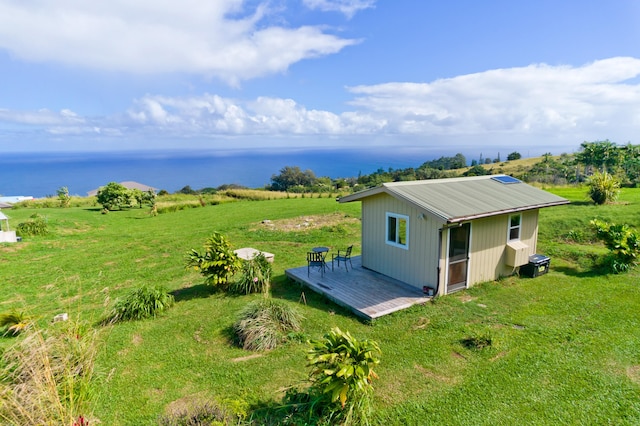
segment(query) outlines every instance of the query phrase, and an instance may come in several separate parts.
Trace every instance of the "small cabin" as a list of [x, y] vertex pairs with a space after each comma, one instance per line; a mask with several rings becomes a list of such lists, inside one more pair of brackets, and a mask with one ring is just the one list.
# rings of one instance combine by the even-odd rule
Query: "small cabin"
[[339, 198], [340, 203], [362, 201], [362, 219], [361, 254], [362, 266], [421, 289], [432, 288], [436, 294], [443, 295], [467, 288], [479, 282], [489, 281], [519, 272], [519, 267], [529, 263], [529, 256], [536, 254], [539, 209], [570, 203], [566, 199], [529, 185], [508, 175], [493, 175], [457, 178], [385, 183], [380, 186]]

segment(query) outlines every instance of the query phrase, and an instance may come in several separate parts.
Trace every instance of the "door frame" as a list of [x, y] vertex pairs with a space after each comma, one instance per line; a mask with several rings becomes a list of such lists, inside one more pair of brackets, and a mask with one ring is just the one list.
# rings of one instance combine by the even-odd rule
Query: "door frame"
[[[458, 226], [448, 228], [446, 249], [445, 272], [445, 294], [448, 294], [468, 288], [468, 282], [470, 267], [470, 252], [472, 229], [471, 222], [463, 223]], [[467, 230], [465, 251], [463, 259], [451, 261], [450, 255], [452, 231], [465, 229]], [[460, 264], [464, 262], [465, 265], [464, 281], [450, 285], [449, 281], [451, 268], [452, 265]]]

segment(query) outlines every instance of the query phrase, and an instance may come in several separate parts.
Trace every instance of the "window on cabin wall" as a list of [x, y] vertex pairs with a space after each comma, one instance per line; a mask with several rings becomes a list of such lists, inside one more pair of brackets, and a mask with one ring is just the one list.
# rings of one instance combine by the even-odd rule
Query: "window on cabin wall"
[[409, 216], [386, 212], [386, 244], [405, 249], [408, 249], [409, 237]]
[[508, 240], [511, 241], [520, 240], [521, 232], [522, 217], [521, 212], [517, 214], [513, 214], [509, 216]]

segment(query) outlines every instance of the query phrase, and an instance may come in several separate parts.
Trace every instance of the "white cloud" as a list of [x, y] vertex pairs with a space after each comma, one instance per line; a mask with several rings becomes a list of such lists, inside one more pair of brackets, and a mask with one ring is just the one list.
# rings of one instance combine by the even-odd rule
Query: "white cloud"
[[359, 86], [348, 89], [356, 96], [350, 104], [362, 113], [389, 120], [387, 130], [405, 133], [443, 134], [485, 134], [494, 132], [547, 134], [553, 132], [571, 132], [577, 129], [599, 133], [604, 126], [613, 129], [621, 125], [639, 125], [640, 105], [637, 101], [640, 95], [640, 84], [627, 81], [640, 75], [640, 58], [610, 58], [575, 68], [564, 66], [555, 67], [542, 64], [518, 68], [502, 69], [438, 80], [430, 83], [388, 83], [370, 86]]
[[356, 96], [351, 102], [353, 110], [340, 114], [309, 109], [292, 99], [261, 97], [253, 101], [226, 99], [212, 95], [187, 98], [173, 98], [150, 96], [140, 99], [129, 113], [130, 118], [142, 124], [157, 126], [180, 133], [217, 132], [232, 134], [254, 134], [291, 135], [310, 134], [345, 135], [378, 133], [420, 135], [486, 135], [494, 133], [547, 135], [551, 133], [573, 132], [579, 129], [596, 132], [603, 128], [614, 128], [622, 124], [638, 126], [640, 85], [624, 81], [640, 75], [640, 60], [629, 58], [612, 58], [576, 68], [563, 66], [533, 65], [526, 67], [494, 70], [424, 83], [387, 83], [378, 85], [354, 87], [347, 89]]
[[284, 71], [292, 64], [304, 59], [335, 53], [356, 42], [327, 33], [325, 28], [306, 26], [295, 28], [268, 25], [265, 21], [270, 12], [267, 1], [249, 9], [243, 0], [220, 0], [212, 1], [190, 0], [113, 0], [106, 2], [71, 0], [44, 0], [33, 2], [0, 1], [0, 47], [25, 60], [40, 62], [52, 62], [95, 69], [139, 73], [188, 72], [218, 77], [234, 85], [246, 79]]
[[6, 109], [0, 109], [0, 123], [6, 123], [22, 125], [37, 126], [70, 125], [76, 126], [85, 122], [85, 119], [73, 112], [67, 109], [62, 110], [58, 112], [51, 111], [47, 109], [43, 109], [36, 111], [14, 111]]
[[422, 144], [446, 140], [469, 146], [499, 142], [513, 149], [515, 141], [549, 151], [556, 141], [564, 141], [566, 147], [576, 147], [584, 140], [609, 139], [624, 144], [640, 132], [640, 58], [610, 58], [579, 67], [538, 65], [489, 71], [437, 80], [429, 83], [394, 82], [347, 88], [353, 96], [350, 110], [340, 113], [310, 108], [289, 98], [261, 97], [254, 99], [234, 99], [212, 94], [178, 97], [148, 95], [134, 101], [128, 111], [112, 117], [83, 117], [71, 111], [53, 111], [15, 112], [0, 109], [0, 129], [18, 125], [58, 134], [98, 135], [102, 138], [135, 138], [152, 142], [161, 138], [177, 141], [208, 141], [211, 148], [230, 148], [216, 145], [219, 139], [244, 137], [238, 148], [264, 147], [265, 140], [277, 138], [280, 145], [302, 146], [315, 143], [320, 139], [328, 141], [352, 140], [368, 146], [375, 143], [385, 145]]
[[365, 9], [373, 8], [375, 4], [375, 0], [303, 0], [303, 2], [309, 9], [317, 9], [323, 11], [336, 11], [342, 13], [349, 18], [353, 17], [358, 12]]

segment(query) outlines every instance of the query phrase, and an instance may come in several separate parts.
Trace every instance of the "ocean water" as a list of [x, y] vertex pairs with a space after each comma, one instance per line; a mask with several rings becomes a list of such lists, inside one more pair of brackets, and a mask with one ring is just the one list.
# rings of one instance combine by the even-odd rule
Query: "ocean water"
[[172, 192], [176, 191], [187, 185], [194, 189], [219, 186], [223, 184], [238, 184], [253, 188], [261, 188], [270, 183], [270, 178], [286, 166], [297, 166], [304, 170], [312, 170], [317, 177], [326, 176], [333, 178], [356, 177], [360, 174], [370, 174], [379, 169], [417, 167], [426, 161], [448, 154], [429, 151], [389, 149], [343, 150], [314, 150], [251, 152], [244, 151], [204, 152], [171, 152], [167, 151], [112, 153], [3, 154], [0, 158], [0, 196], [32, 196], [38, 198], [56, 194], [57, 189], [63, 186], [68, 187], [70, 194], [84, 196], [89, 191], [112, 181], [135, 181]]

